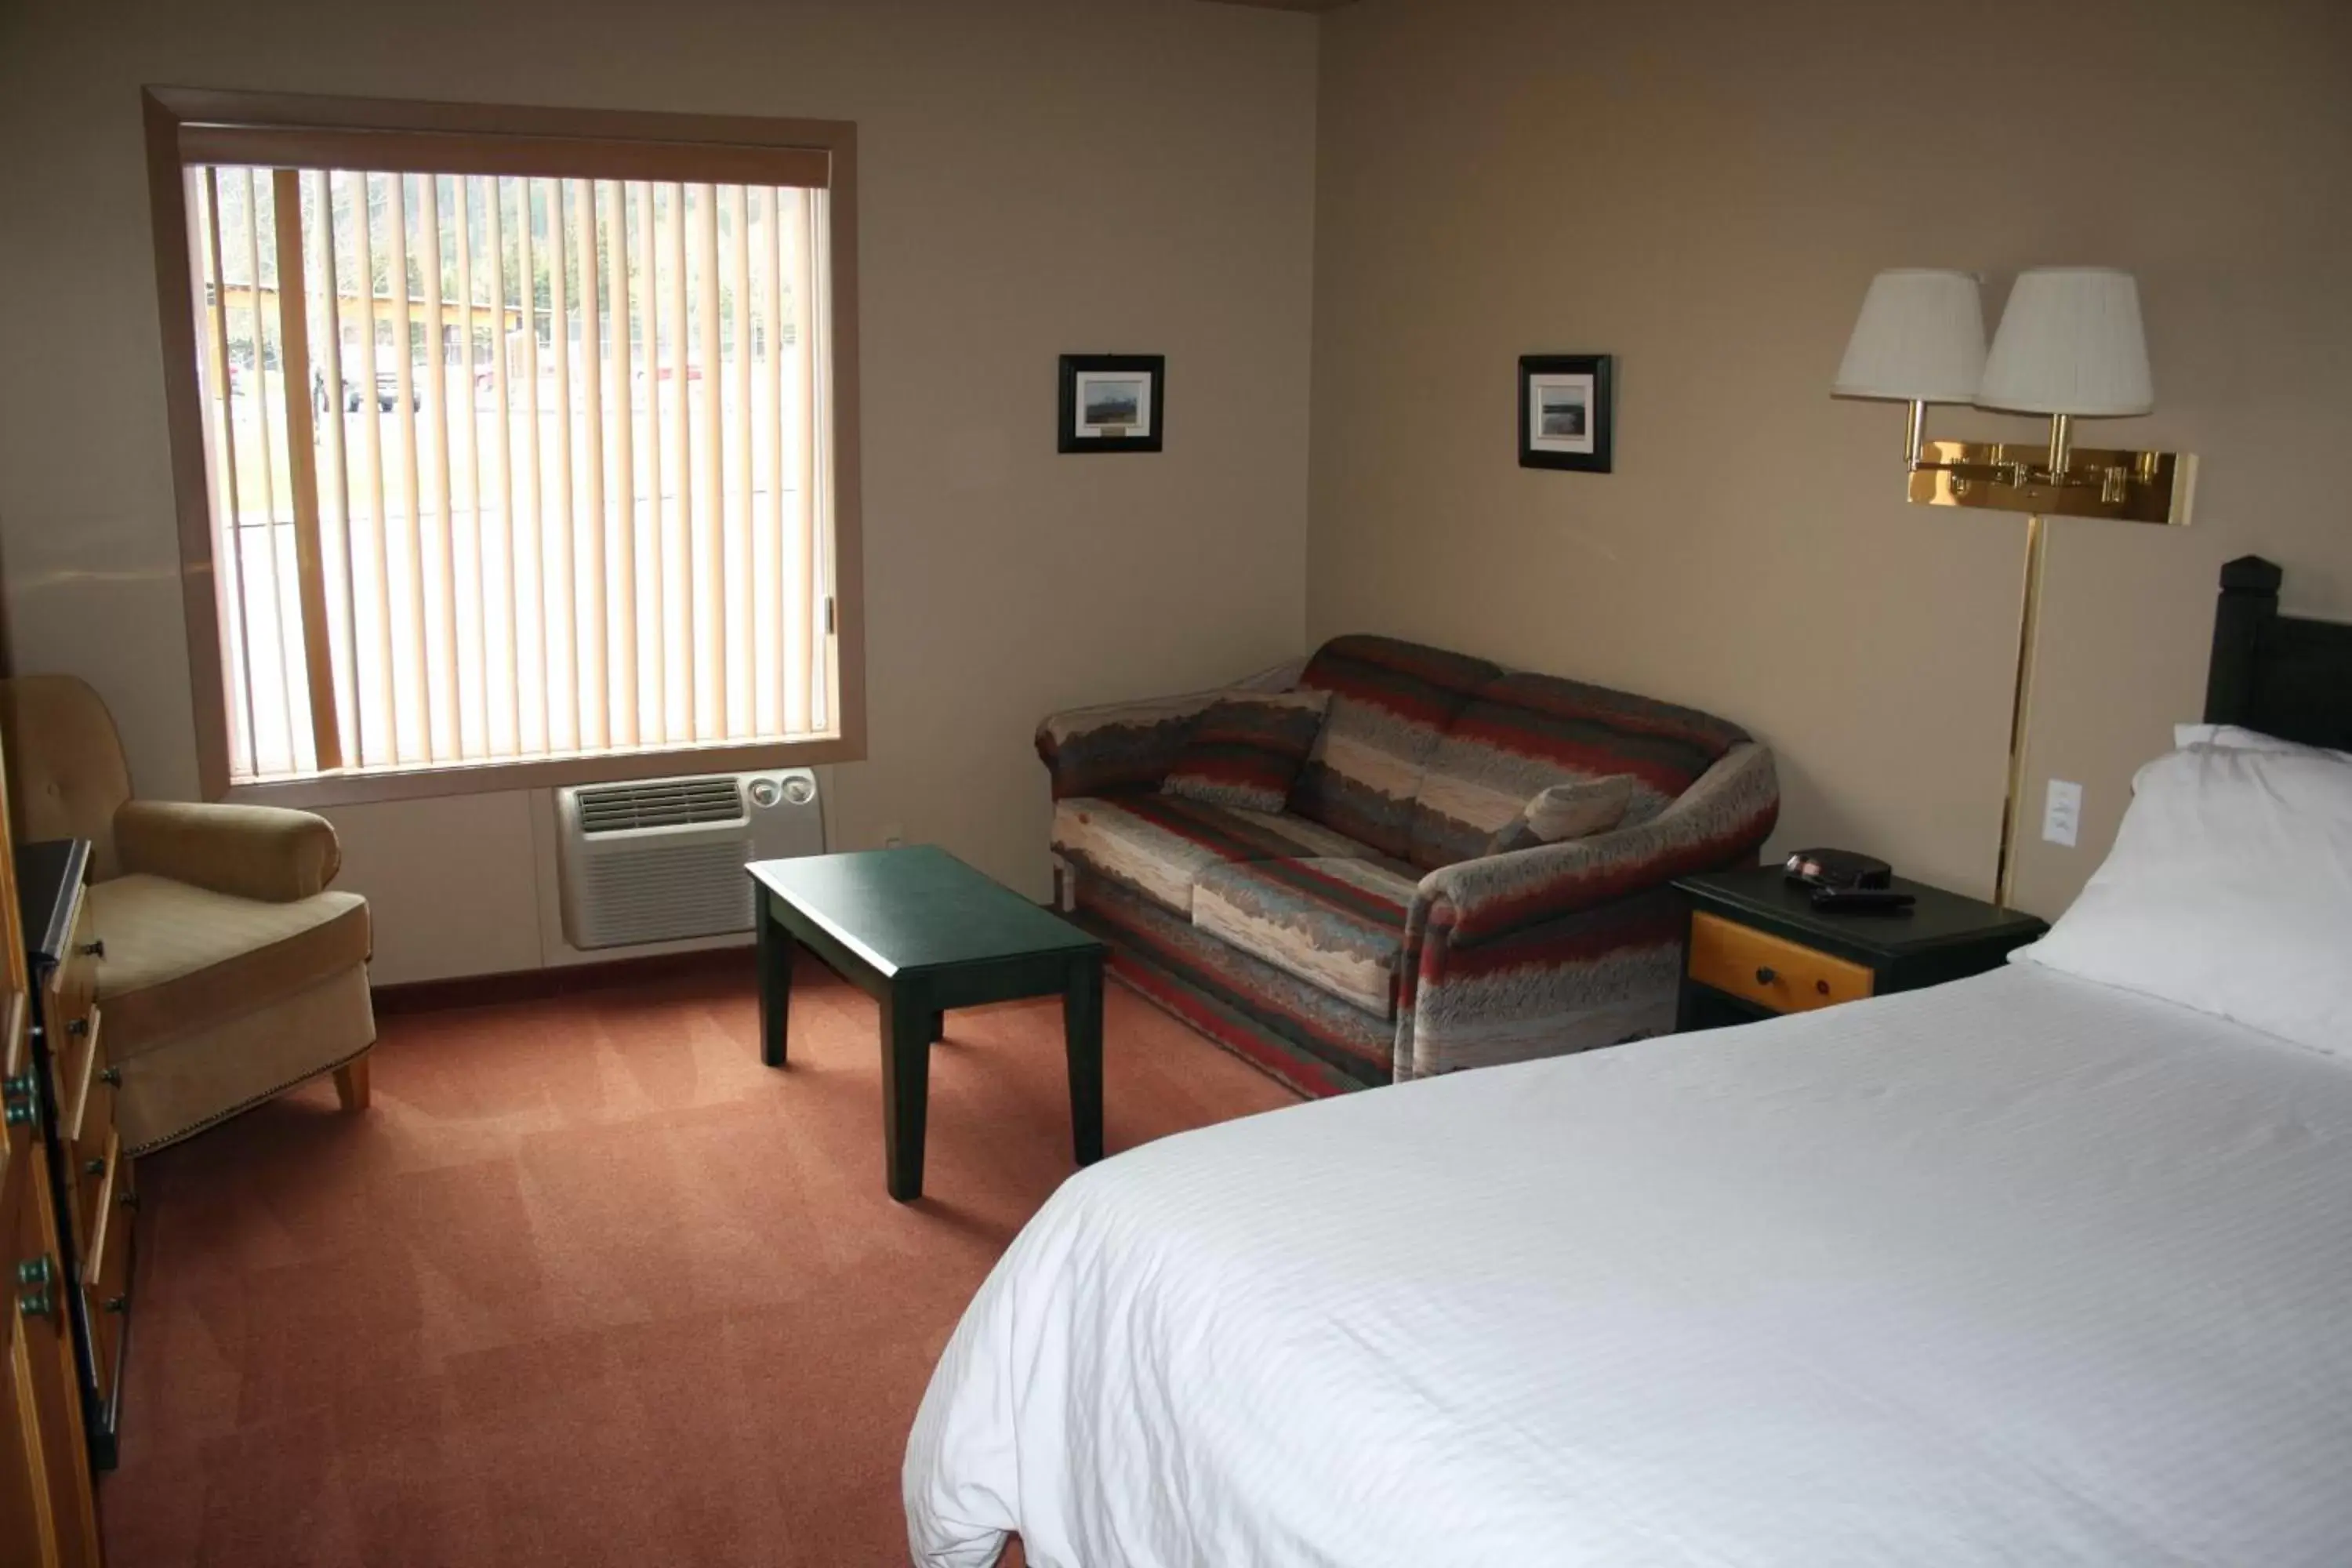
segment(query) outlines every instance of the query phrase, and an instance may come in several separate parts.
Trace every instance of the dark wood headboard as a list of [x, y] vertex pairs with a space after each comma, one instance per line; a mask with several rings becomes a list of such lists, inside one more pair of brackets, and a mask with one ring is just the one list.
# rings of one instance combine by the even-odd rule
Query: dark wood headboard
[[2242, 725], [2277, 737], [2330, 748], [2352, 750], [2352, 624], [2282, 616], [2277, 605], [2283, 569], [2262, 557], [2247, 556], [2229, 562], [2221, 569], [2204, 714], [2207, 722]]

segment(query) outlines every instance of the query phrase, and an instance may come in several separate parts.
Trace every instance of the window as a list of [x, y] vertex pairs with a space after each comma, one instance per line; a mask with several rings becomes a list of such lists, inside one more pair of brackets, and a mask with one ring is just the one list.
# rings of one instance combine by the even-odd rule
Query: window
[[841, 124], [404, 105], [157, 90], [148, 95], [166, 357], [205, 784], [211, 795], [331, 801], [851, 757], [863, 748], [857, 628], [851, 128]]

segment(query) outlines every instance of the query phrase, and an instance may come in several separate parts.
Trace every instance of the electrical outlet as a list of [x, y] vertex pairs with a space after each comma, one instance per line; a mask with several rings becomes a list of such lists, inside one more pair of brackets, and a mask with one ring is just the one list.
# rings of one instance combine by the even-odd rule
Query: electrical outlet
[[2048, 782], [2042, 836], [2044, 840], [2070, 847], [2075, 847], [2078, 840], [2084, 787], [2078, 783], [2053, 779]]
[[904, 829], [902, 825], [893, 823], [883, 825], [879, 830], [882, 847], [887, 848], [902, 847], [905, 843]]

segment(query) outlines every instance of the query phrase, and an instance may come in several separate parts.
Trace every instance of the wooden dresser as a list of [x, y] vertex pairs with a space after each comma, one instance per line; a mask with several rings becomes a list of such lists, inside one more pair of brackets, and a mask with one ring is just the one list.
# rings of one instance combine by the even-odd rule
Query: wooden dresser
[[16, 871], [32, 1001], [36, 1066], [45, 1078], [55, 1112], [48, 1139], [63, 1244], [75, 1261], [71, 1308], [89, 1447], [97, 1468], [110, 1468], [115, 1460], [136, 1193], [131, 1161], [121, 1154], [113, 1122], [112, 1091], [120, 1075], [106, 1060], [96, 974], [104, 946], [89, 934], [84, 896], [89, 846], [80, 839], [26, 844], [17, 850]]
[[[34, 1033], [41, 1008], [63, 1024], [71, 1009], [68, 987], [88, 983], [88, 965], [57, 965], [37, 994], [6, 836], [5, 809], [0, 811], [0, 1563], [41, 1568], [96, 1568], [101, 1560], [87, 1422], [96, 1363], [89, 1354], [86, 1279], [97, 1283], [109, 1261], [108, 1246], [124, 1249], [118, 1269], [127, 1263], [128, 1226], [118, 1242], [99, 1235], [97, 1249], [78, 1248], [66, 1205], [79, 1201], [79, 1184], [59, 1156], [79, 1145], [57, 1121], [60, 1065], [70, 1068], [78, 1056], [70, 1050], [60, 1064]], [[79, 1057], [97, 1060], [96, 1018], [85, 989], [81, 998], [90, 1028], [65, 1039], [82, 1042]], [[100, 1173], [101, 1197], [120, 1174], [110, 1165]], [[83, 1115], [104, 1109], [101, 1101], [79, 1106]]]

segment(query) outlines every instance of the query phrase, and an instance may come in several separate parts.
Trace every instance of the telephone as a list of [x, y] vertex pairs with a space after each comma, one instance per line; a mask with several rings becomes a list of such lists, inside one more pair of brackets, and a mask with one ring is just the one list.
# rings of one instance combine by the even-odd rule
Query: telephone
[[1798, 850], [1788, 857], [1784, 868], [1788, 879], [1816, 888], [1843, 889], [1885, 889], [1891, 885], [1891, 866], [1885, 861], [1854, 851], [1825, 847]]
[[1891, 889], [1892, 869], [1886, 862], [1854, 851], [1822, 847], [1797, 851], [1789, 857], [1783, 868], [1788, 880], [1811, 888], [1811, 907], [1827, 912], [1909, 914], [1916, 895]]

